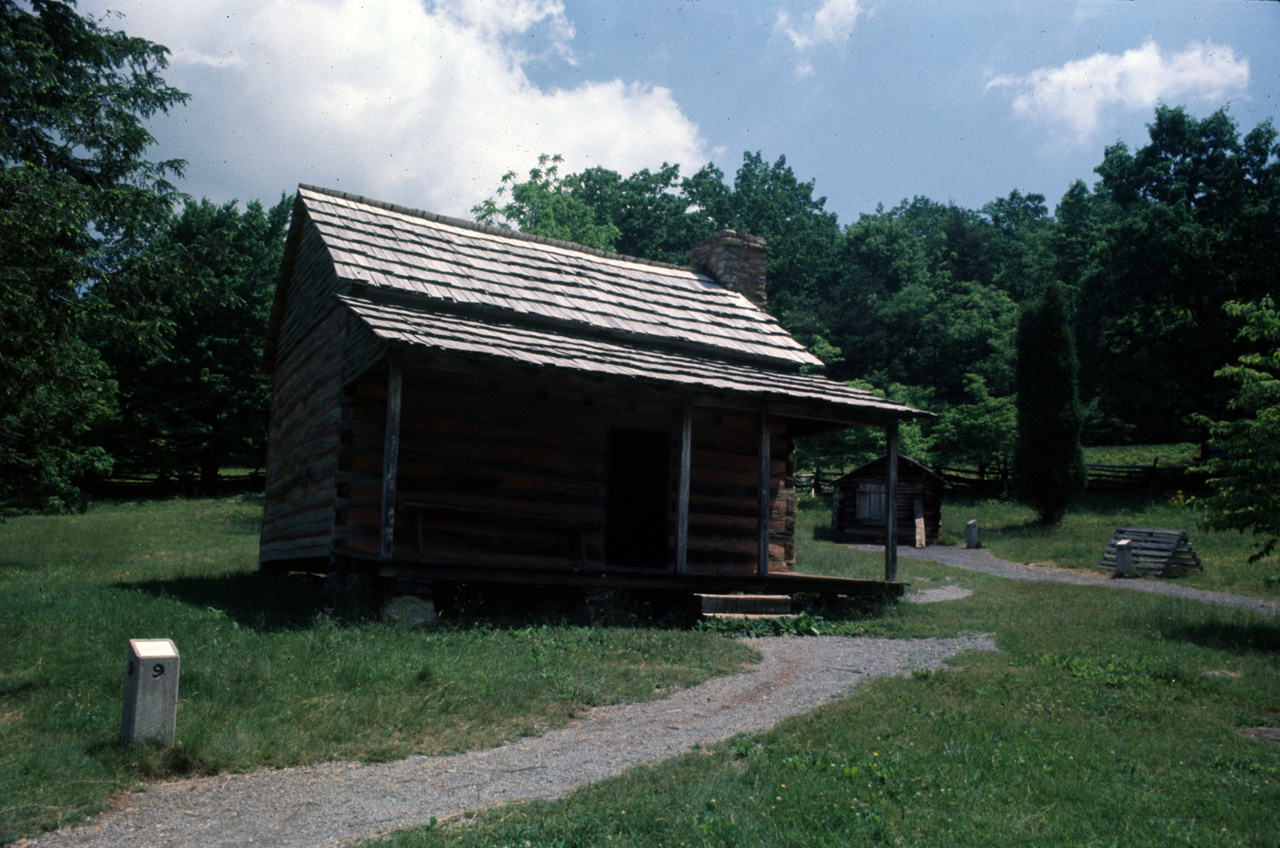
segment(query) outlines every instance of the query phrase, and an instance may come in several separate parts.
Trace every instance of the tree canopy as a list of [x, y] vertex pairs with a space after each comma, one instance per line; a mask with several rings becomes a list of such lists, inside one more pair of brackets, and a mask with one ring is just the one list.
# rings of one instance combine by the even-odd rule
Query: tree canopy
[[0, 256], [0, 508], [16, 504], [58, 507], [77, 501], [76, 478], [105, 467], [110, 459], [100, 448], [88, 447], [79, 436], [112, 410], [113, 385], [93, 348], [82, 340], [81, 328], [89, 312], [110, 299], [123, 305], [131, 300], [112, 283], [166, 215], [178, 192], [168, 178], [182, 174], [182, 161], [151, 162], [144, 154], [153, 141], [144, 121], [185, 101], [188, 96], [166, 85], [160, 75], [167, 64], [166, 48], [109, 28], [77, 14], [72, 3], [56, 0], [0, 1]]
[[1225, 410], [1229, 395], [1226, 385], [1212, 377], [1221, 364], [1248, 351], [1250, 341], [1238, 338], [1223, 304], [1233, 300], [1252, 302], [1280, 290], [1280, 270], [1273, 258], [1280, 254], [1280, 145], [1271, 122], [1263, 122], [1241, 139], [1236, 124], [1223, 109], [1199, 121], [1180, 108], [1160, 107], [1150, 128], [1150, 143], [1132, 152], [1122, 142], [1109, 148], [1097, 170], [1101, 178], [1094, 199], [1098, 221], [1091, 255], [1081, 276], [1078, 321], [1083, 358], [1086, 396], [1096, 400], [1105, 419], [1125, 422], [1133, 438], [1143, 441], [1173, 441], [1196, 435], [1193, 412], [1213, 410], [1216, 418]]
[[276, 275], [281, 261], [293, 199], [284, 198], [268, 211], [254, 200], [241, 213], [234, 202], [218, 206], [207, 200], [186, 202], [180, 213], [174, 213], [135, 264], [137, 280], [134, 284], [159, 320], [160, 338], [145, 347], [107, 333], [100, 338], [101, 353], [119, 382], [119, 411], [95, 433], [115, 458], [171, 476], [198, 474], [202, 491], [215, 489], [219, 468], [232, 458], [265, 456], [266, 425], [270, 396], [269, 382], [258, 376]]
[[[611, 250], [681, 264], [689, 246], [720, 228], [743, 229], [769, 243], [769, 310], [826, 365], [826, 375], [912, 399], [941, 414], [914, 444], [922, 460], [1008, 471], [1012, 452], [1008, 423], [1015, 397], [1015, 336], [1020, 310], [1059, 283], [1066, 312], [1073, 314], [1085, 438], [1095, 444], [1203, 439], [1206, 425], [1193, 412], [1223, 418], [1231, 392], [1212, 373], [1233, 357], [1257, 351], [1257, 341], [1238, 337], [1223, 302], [1280, 295], [1280, 147], [1270, 121], [1243, 135], [1224, 109], [1199, 121], [1180, 108], [1160, 107], [1149, 127], [1150, 142], [1133, 151], [1121, 143], [1106, 149], [1093, 187], [1076, 180], [1052, 210], [1044, 196], [1015, 190], [974, 210], [917, 197], [841, 225], [811, 182], [797, 177], [785, 158], [747, 152], [732, 180], [714, 163], [685, 178], [674, 164], [625, 176], [598, 167], [562, 178], [542, 159], [526, 184], [509, 174], [502, 191], [549, 195], [558, 203], [572, 203], [576, 219], [590, 228], [616, 228]], [[586, 240], [549, 224], [566, 216], [536, 216], [531, 203], [509, 208], [509, 222], [528, 231]], [[847, 455], [856, 440], [826, 439], [833, 457]]]

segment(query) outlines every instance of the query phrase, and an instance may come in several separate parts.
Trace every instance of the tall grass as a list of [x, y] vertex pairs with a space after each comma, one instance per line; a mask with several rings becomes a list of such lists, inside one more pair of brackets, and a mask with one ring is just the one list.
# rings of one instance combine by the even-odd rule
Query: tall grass
[[1155, 463], [1163, 467], [1187, 468], [1199, 462], [1200, 446], [1194, 443], [1177, 443], [1172, 444], [1110, 446], [1092, 446], [1084, 448], [1085, 459], [1087, 463], [1114, 465], [1127, 465], [1150, 466]]
[[[147, 779], [344, 759], [377, 760], [487, 746], [562, 723], [588, 705], [659, 697], [663, 691], [736, 669], [750, 652], [713, 634], [654, 628], [577, 626], [554, 618], [452, 621], [433, 631], [402, 629], [356, 611], [328, 608], [314, 579], [262, 575], [255, 570], [261, 501], [258, 497], [107, 505], [78, 516], [14, 518], [0, 528], [0, 743], [0, 844], [102, 809], [111, 793]], [[177, 746], [124, 748], [118, 744], [127, 640], [172, 637], [182, 656]]]

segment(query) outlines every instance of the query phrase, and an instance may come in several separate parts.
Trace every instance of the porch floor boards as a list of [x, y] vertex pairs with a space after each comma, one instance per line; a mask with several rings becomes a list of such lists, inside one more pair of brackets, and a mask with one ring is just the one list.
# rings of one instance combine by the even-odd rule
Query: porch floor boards
[[431, 559], [427, 557], [397, 555], [388, 560], [345, 553], [338, 556], [339, 561], [346, 559], [354, 570], [372, 569], [381, 579], [407, 578], [425, 582], [531, 585], [601, 589], [632, 589], [696, 593], [797, 594], [815, 594], [829, 598], [843, 596], [851, 598], [899, 598], [904, 594], [906, 583], [789, 573], [768, 574], [733, 574], [675, 573], [671, 571], [592, 567], [519, 566], [503, 563]]

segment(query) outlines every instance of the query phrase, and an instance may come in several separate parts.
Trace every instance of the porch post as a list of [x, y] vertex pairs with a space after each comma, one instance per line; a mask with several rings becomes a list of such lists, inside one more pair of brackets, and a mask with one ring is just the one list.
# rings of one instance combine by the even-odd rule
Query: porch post
[[761, 412], [759, 438], [758, 497], [758, 574], [763, 577], [769, 574], [770, 519], [772, 507], [770, 495], [771, 471], [771, 423], [769, 411], [765, 410]]
[[397, 487], [398, 449], [400, 438], [402, 395], [402, 371], [400, 361], [393, 359], [388, 364], [387, 404], [385, 433], [380, 535], [380, 558], [390, 560], [393, 550]]
[[676, 512], [676, 546], [674, 571], [681, 574], [686, 573], [687, 561], [689, 504], [691, 469], [691, 434], [692, 420], [691, 405], [685, 402], [681, 409], [680, 434], [680, 460]]
[[885, 495], [886, 540], [885, 551], [885, 582], [897, 582], [897, 528], [898, 453], [899, 443], [898, 421], [894, 421], [886, 427], [888, 477]]

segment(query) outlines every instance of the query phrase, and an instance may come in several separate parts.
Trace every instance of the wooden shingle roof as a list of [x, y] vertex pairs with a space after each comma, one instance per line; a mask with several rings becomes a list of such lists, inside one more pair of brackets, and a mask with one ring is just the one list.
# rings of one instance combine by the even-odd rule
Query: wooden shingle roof
[[301, 252], [307, 251], [309, 269], [318, 257], [334, 276], [323, 297], [334, 297], [381, 344], [447, 352], [679, 388], [692, 396], [704, 391], [722, 396], [763, 399], [784, 414], [845, 425], [879, 423], [929, 414], [800, 370], [819, 361], [782, 329], [775, 319], [743, 296], [688, 268], [617, 255], [549, 239], [416, 211], [330, 190], [300, 186], [268, 333], [263, 367], [269, 374], [274, 368], [285, 309]]
[[568, 337], [549, 330], [505, 324], [442, 313], [427, 313], [405, 306], [378, 302], [366, 297], [346, 295], [338, 297], [364, 325], [386, 343], [477, 356], [490, 356], [531, 366], [561, 369], [587, 374], [644, 381], [664, 385], [785, 402], [830, 420], [866, 423], [868, 418], [894, 419], [923, 414], [897, 403], [819, 376], [780, 372], [764, 368], [678, 353], [663, 352], [612, 340]]
[[742, 296], [687, 268], [651, 262], [411, 210], [337, 192], [302, 185], [298, 199], [331, 255], [338, 277], [350, 283], [421, 297], [425, 304], [504, 316], [508, 321], [563, 324], [571, 330], [665, 347], [707, 350], [725, 358], [764, 362], [790, 370], [820, 363], [769, 315]]

